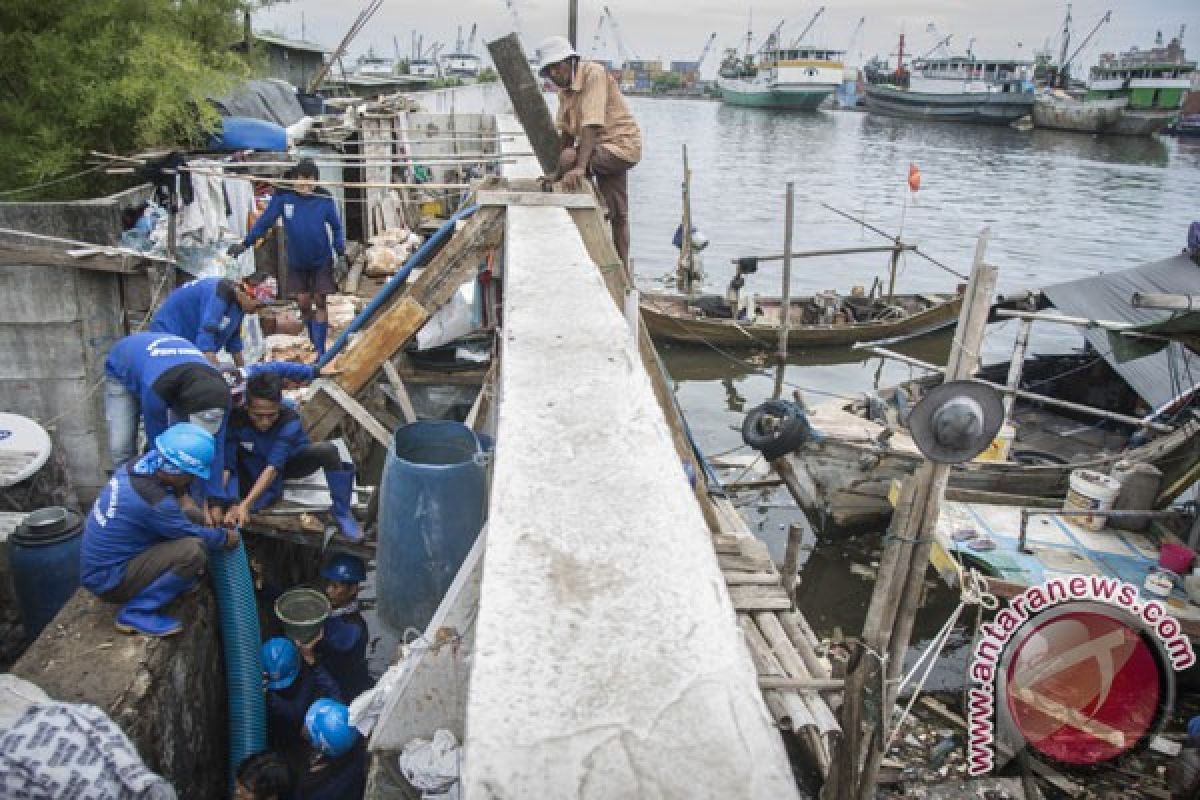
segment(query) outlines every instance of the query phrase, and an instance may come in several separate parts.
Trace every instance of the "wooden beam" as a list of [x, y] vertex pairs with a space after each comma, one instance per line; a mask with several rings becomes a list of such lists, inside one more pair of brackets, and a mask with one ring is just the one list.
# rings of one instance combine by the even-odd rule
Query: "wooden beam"
[[320, 379], [314, 383], [314, 388], [328, 394], [345, 412], [349, 414], [365, 428], [385, 449], [391, 446], [391, 435], [385, 426], [381, 423], [364, 407], [344, 390], [334, 382], [324, 379]]
[[[437, 309], [444, 304], [463, 283], [473, 277], [486, 249], [499, 245], [503, 234], [502, 210], [493, 207], [477, 211], [431, 261], [407, 292], [368, 321], [359, 335], [339, 357], [337, 363], [341, 371], [336, 377], [336, 385], [352, 397], [362, 390], [383, 367], [385, 363], [411, 339]], [[328, 437], [342, 417], [343, 410], [324, 393], [315, 393], [303, 409], [305, 427], [311, 439], [322, 440]]]
[[825, 691], [842, 690], [845, 683], [842, 679], [828, 679], [812, 678], [800, 679], [771, 675], [760, 675], [758, 681], [759, 689], [776, 689], [802, 691], [810, 690]]
[[412, 423], [417, 421], [417, 416], [410, 397], [402, 380], [391, 360], [387, 359], [383, 363], [383, 369], [394, 393], [398, 404], [404, 416], [405, 423]]
[[557, 170], [560, 150], [560, 139], [542, 94], [540, 82], [534, 75], [516, 33], [513, 33], [488, 43], [488, 49], [495, 67], [510, 98], [515, 114], [523, 127], [544, 173], [551, 174]]
[[77, 257], [70, 255], [66, 250], [58, 248], [0, 242], [0, 266], [38, 266], [74, 268], [122, 274], [136, 274], [143, 271], [138, 265], [146, 263], [134, 256], [99, 252]]

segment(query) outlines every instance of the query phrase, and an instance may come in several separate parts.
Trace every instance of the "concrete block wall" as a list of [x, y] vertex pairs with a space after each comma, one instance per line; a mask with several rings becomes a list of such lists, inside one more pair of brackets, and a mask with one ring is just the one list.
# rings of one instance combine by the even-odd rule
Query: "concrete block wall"
[[168, 780], [184, 800], [226, 797], [226, 761], [227, 721], [225, 687], [215, 601], [207, 585], [175, 602], [169, 610], [185, 623], [183, 633], [160, 640], [117, 632], [113, 623], [116, 606], [102, 602], [86, 590], [79, 590], [13, 667], [12, 673], [39, 686], [56, 701], [93, 704], [106, 712], [132, 740], [148, 767]]
[[[0, 410], [26, 415], [49, 427], [54, 444], [64, 453], [68, 475], [85, 509], [105, 482], [108, 459], [102, 388], [103, 361], [111, 345], [147, 314], [153, 294], [151, 277], [144, 273], [130, 276], [80, 269], [26, 265], [0, 265]], [[120, 210], [149, 198], [149, 187], [141, 187], [98, 200], [56, 203], [0, 203], [0, 227], [110, 246], [120, 242]], [[26, 238], [0, 233], [0, 238], [27, 245], [33, 242]]]

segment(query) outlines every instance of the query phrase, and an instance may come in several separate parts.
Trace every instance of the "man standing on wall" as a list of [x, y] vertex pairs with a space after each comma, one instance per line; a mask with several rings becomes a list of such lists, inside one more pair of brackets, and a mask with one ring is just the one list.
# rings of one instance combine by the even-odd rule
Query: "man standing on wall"
[[266, 234], [272, 225], [282, 216], [287, 245], [288, 267], [288, 289], [297, 301], [311, 341], [318, 356], [324, 355], [328, 328], [326, 296], [336, 292], [332, 257], [336, 253], [340, 272], [345, 268], [345, 238], [335, 201], [326, 189], [316, 186], [320, 171], [311, 159], [305, 158], [298, 163], [293, 173], [292, 188], [280, 187], [264, 212], [242, 242], [232, 245], [227, 253], [232, 257], [237, 257]]
[[541, 63], [540, 74], [554, 83], [560, 90], [556, 126], [561, 133], [561, 146], [558, 170], [549, 180], [560, 181], [569, 192], [579, 190], [584, 180], [594, 178], [597, 189], [607, 207], [615, 248], [627, 267], [629, 262], [629, 242], [627, 174], [641, 159], [641, 133], [615, 80], [601, 64], [581, 61], [580, 56], [565, 37], [555, 36], [544, 41], [538, 50]]

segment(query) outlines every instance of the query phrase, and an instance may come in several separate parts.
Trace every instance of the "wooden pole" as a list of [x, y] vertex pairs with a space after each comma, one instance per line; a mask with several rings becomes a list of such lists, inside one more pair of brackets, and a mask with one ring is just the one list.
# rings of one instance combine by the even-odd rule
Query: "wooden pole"
[[895, 286], [899, 259], [902, 251], [902, 245], [898, 238], [895, 246], [892, 250], [892, 254], [890, 259], [889, 278], [887, 297], [887, 302], [891, 304], [895, 291]]
[[[895, 702], [895, 679], [899, 676], [910, 640], [932, 546], [932, 537], [951, 466], [926, 462], [904, 486], [881, 558], [880, 572], [870, 604], [860, 647], [853, 653], [846, 688], [841, 724], [845, 737], [839, 745], [830, 779], [822, 793], [823, 798], [867, 800], [875, 795], [879, 768], [885, 753], [888, 719]], [[983, 262], [988, 236], [986, 229], [979, 241], [963, 307], [946, 371], [948, 381], [966, 379], [976, 370], [996, 279], [996, 269]]]
[[692, 246], [690, 199], [690, 170], [686, 142], [682, 147], [683, 170], [681, 240], [679, 261], [677, 267], [679, 285], [690, 298], [695, 291]]
[[780, 332], [778, 350], [778, 356], [781, 361], [787, 359], [788, 341], [790, 330], [791, 266], [794, 204], [794, 182], [788, 182], [786, 188], [785, 222], [782, 288], [780, 318]]
[[[887, 252], [892, 252], [896, 250], [915, 251], [916, 245], [903, 244], [897, 245], [887, 245], [840, 248], [794, 252], [790, 255], [793, 259], [814, 257]], [[781, 253], [762, 256], [752, 256], [759, 263], [783, 260], [785, 256]], [[730, 263], [737, 264], [742, 258], [731, 258]]]
[[560, 151], [560, 140], [540, 88], [540, 83], [534, 76], [525, 53], [515, 33], [510, 34], [488, 43], [488, 49], [496, 69], [501, 78], [512, 103], [514, 112], [525, 131], [544, 173], [553, 174], [557, 169]]
[[568, 38], [573, 48], [578, 49], [578, 0], [568, 0]]
[[788, 528], [788, 536], [782, 570], [784, 587], [791, 601], [793, 610], [796, 610], [796, 592], [797, 584], [796, 580], [799, 564], [799, 558], [805, 525], [798, 523], [791, 523]]
[[1023, 367], [1033, 321], [1029, 319], [1020, 319], [1006, 383], [1008, 391], [1003, 397], [1004, 411], [1005, 409], [1004, 423], [1010, 423], [1012, 416], [1012, 411], [1016, 398], [1015, 393], [1019, 388], [1023, 371]]

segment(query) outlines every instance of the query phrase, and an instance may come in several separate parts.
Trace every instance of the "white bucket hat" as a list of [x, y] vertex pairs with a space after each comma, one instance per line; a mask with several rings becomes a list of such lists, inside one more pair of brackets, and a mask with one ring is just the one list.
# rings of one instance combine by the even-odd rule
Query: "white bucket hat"
[[544, 74], [546, 67], [562, 62], [571, 57], [579, 57], [578, 53], [567, 38], [562, 36], [551, 36], [543, 41], [537, 49], [537, 54], [540, 65], [539, 74]]

